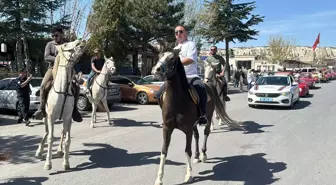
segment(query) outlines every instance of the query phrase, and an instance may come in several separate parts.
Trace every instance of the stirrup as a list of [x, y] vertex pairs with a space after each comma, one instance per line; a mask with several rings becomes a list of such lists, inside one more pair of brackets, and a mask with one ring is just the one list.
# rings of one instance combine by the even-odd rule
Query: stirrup
[[204, 115], [202, 116], [200, 116], [198, 120], [198, 123], [201, 125], [206, 125], [208, 122], [208, 120], [206, 116]]

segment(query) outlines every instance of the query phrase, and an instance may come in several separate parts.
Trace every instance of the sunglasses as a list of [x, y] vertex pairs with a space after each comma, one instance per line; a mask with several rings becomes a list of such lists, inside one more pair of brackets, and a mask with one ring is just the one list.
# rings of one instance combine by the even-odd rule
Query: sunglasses
[[176, 30], [175, 33], [176, 35], [180, 33], [181, 34], [185, 31], [182, 30]]
[[61, 36], [57, 34], [53, 34], [52, 37], [56, 37], [56, 38]]
[[218, 49], [211, 49], [211, 51], [216, 51]]

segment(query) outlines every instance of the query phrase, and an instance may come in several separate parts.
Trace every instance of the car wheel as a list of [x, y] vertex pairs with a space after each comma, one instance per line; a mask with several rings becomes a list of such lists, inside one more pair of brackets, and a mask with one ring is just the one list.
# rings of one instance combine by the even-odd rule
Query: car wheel
[[89, 109], [91, 105], [88, 99], [84, 96], [79, 96], [77, 104], [77, 109], [81, 111], [85, 111]]
[[145, 92], [140, 92], [139, 94], [138, 92], [137, 99], [138, 103], [142, 105], [148, 104], [149, 101], [148, 96]]

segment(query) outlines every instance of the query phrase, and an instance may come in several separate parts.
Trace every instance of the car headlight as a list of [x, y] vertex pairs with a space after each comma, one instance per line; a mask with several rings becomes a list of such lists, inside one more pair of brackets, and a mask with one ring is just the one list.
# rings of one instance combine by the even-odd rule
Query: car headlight
[[255, 93], [251, 91], [249, 91], [247, 92], [251, 95], [255, 95]]
[[300, 87], [299, 89], [300, 93], [302, 90]]
[[154, 90], [150, 90], [151, 94], [152, 93], [156, 92]]
[[290, 92], [286, 92], [282, 93], [282, 96], [289, 96], [290, 94]]

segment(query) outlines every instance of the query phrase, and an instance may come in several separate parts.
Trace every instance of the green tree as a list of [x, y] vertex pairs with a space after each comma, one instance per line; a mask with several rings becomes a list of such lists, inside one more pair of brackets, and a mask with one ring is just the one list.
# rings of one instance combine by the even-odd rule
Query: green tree
[[270, 50], [269, 60], [273, 63], [275, 63], [280, 65], [285, 61], [283, 60], [292, 59], [292, 52], [295, 46], [295, 44], [294, 40], [286, 39], [282, 36], [280, 35], [278, 36], [271, 36], [268, 41], [268, 45]]
[[256, 7], [255, 2], [239, 3], [233, 3], [233, 0], [215, 0], [211, 1], [205, 1], [204, 9], [199, 18], [200, 22], [200, 25], [196, 32], [204, 37], [209, 43], [216, 44], [225, 41], [226, 51], [226, 61], [225, 76], [227, 80], [230, 80], [229, 59], [230, 58], [229, 51], [229, 43], [237, 40], [240, 42], [246, 42], [249, 40], [256, 40], [255, 36], [258, 36], [258, 31], [251, 28], [264, 20], [264, 17], [257, 14], [252, 13]]
[[[51, 25], [46, 22], [48, 15], [47, 13], [50, 11], [54, 11], [61, 7], [64, 4], [65, 0], [2, 0], [0, 3], [0, 9], [2, 10], [0, 13], [0, 27], [6, 28], [0, 30], [0, 39], [9, 42], [15, 40], [17, 46], [16, 51], [16, 60], [19, 68], [23, 65], [23, 49], [24, 49], [26, 57], [28, 56], [27, 40], [31, 38], [38, 37], [50, 31]], [[21, 47], [24, 43], [26, 47]]]

